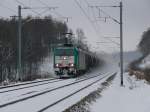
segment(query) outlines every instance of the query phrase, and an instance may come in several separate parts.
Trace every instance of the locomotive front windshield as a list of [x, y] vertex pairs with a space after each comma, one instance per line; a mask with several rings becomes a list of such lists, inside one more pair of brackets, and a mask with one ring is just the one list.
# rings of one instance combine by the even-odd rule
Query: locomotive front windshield
[[55, 55], [58, 56], [73, 56], [74, 54], [74, 53], [73, 49], [56, 49], [55, 51]]

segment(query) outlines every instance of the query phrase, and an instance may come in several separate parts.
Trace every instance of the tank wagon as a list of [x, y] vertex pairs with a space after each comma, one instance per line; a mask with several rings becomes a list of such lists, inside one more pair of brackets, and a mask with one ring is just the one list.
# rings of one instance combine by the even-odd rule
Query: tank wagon
[[84, 50], [80, 48], [76, 47], [72, 45], [62, 45], [64, 46], [59, 46], [54, 48], [54, 68], [55, 74], [61, 78], [64, 77], [77, 77], [77, 76], [82, 74], [86, 72], [89, 68], [96, 66], [99, 64], [99, 60], [94, 53], [91, 52], [87, 50]]

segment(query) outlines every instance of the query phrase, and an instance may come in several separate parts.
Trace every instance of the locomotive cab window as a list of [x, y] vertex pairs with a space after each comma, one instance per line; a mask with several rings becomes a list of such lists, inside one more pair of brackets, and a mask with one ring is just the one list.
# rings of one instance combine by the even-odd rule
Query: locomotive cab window
[[74, 53], [73, 49], [56, 49], [55, 51], [55, 55], [58, 56], [73, 56], [74, 54]]

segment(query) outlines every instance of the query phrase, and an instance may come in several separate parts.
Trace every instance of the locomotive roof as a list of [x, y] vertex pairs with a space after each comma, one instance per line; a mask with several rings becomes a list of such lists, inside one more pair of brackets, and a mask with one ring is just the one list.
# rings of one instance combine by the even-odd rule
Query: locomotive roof
[[72, 49], [70, 48], [74, 49], [73, 48], [77, 49], [77, 50], [85, 53], [92, 56], [96, 56], [94, 55], [96, 54], [86, 49], [81, 48], [77, 46], [75, 46], [72, 44], [60, 44], [55, 48], [58, 49]]

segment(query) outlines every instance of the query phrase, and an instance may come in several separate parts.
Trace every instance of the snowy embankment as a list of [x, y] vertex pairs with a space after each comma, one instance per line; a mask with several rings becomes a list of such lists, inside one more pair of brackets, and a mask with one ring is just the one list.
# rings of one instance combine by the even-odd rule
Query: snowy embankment
[[39, 70], [40, 74], [49, 75], [51, 77], [55, 77], [53, 67], [53, 57], [54, 56], [50, 55], [46, 57], [41, 65]]
[[116, 77], [108, 89], [103, 91], [101, 94], [102, 96], [98, 99], [97, 100], [94, 104], [90, 106], [90, 111], [93, 112], [101, 112], [99, 111], [106, 112], [150, 112], [150, 106], [149, 108], [150, 100], [150, 85], [146, 83], [146, 82], [142, 80], [138, 80], [134, 77], [132, 77], [128, 76], [128, 73], [125, 73], [124, 76], [124, 87], [120, 87], [120, 78], [119, 73]]
[[[117, 71], [116, 68], [115, 64], [108, 64], [106, 63], [103, 67], [92, 70], [91, 71], [91, 72], [86, 73], [85, 77], [83, 76], [73, 79], [69, 79], [63, 82], [64, 83], [60, 82], [57, 84], [55, 83], [47, 84], [31, 88], [26, 88], [21, 90], [9, 92], [6, 94], [0, 94], [1, 104], [3, 104], [17, 100], [21, 98], [23, 99], [24, 98], [33, 95], [37, 93], [42, 93], [40, 92], [50, 90], [59, 85], [63, 85], [67, 83], [69, 80], [73, 80], [70, 82], [74, 82], [82, 79], [83, 78], [96, 75], [97, 74], [101, 74], [100, 76], [93, 78], [89, 80], [86, 80], [82, 82], [69, 86], [49, 92], [40, 95], [20, 102], [9, 105], [0, 109], [0, 112], [21, 112], [19, 111], [26, 112], [36, 112], [44, 107], [45, 107], [56, 102], [65, 97], [86, 86], [95, 81], [99, 79], [96, 78], [100, 78], [105, 76], [106, 75], [107, 77], [106, 77], [98, 82], [89, 87], [84, 90], [77, 93], [65, 100], [52, 107], [45, 111], [52, 112], [61, 112], [67, 108], [71, 106], [81, 100], [81, 99], [97, 89], [101, 83], [103, 83], [107, 78], [108, 77], [107, 75], [111, 75], [115, 72]], [[107, 61], [110, 63], [112, 61], [110, 60], [108, 55]]]

